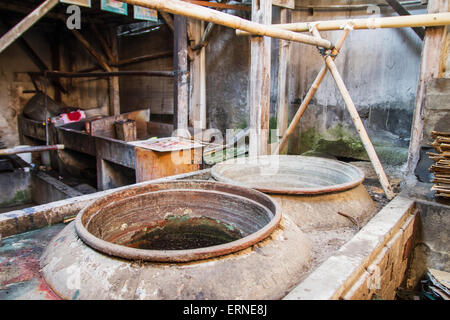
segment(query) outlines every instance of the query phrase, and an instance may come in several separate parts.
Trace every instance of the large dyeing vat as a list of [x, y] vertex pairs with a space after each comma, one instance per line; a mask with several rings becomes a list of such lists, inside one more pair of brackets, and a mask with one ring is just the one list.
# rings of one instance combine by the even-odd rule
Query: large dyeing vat
[[279, 204], [284, 214], [290, 217], [303, 231], [333, 229], [353, 225], [352, 218], [360, 224], [365, 223], [376, 211], [375, 204], [362, 184], [364, 177], [363, 172], [353, 165], [334, 160], [315, 157], [284, 155], [272, 155], [249, 158], [241, 158], [231, 159], [215, 165], [211, 170], [211, 174], [216, 180], [235, 185], [252, 188], [268, 194]]
[[75, 221], [62, 230], [49, 244], [41, 259], [42, 273], [47, 283], [60, 297], [68, 299], [280, 299], [291, 288], [298, 283], [310, 264], [311, 256], [310, 242], [299, 228], [287, 217], [282, 217], [280, 209], [272, 199], [263, 193], [250, 189], [216, 182], [191, 180], [148, 184], [117, 191], [95, 201], [80, 212]]

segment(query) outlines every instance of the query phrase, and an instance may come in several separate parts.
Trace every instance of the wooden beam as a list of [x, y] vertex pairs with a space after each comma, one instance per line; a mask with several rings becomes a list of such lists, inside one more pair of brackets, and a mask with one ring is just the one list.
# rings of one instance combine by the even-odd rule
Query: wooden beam
[[172, 71], [123, 71], [101, 72], [71, 72], [49, 71], [42, 72], [26, 72], [32, 76], [35, 75], [51, 77], [60, 78], [96, 78], [109, 77], [132, 76], [136, 76], [159, 77], [174, 77], [175, 73]]
[[[120, 114], [120, 98], [119, 77], [110, 77], [108, 81], [109, 95], [109, 115], [111, 116]], [[118, 49], [118, 42], [117, 35], [115, 32], [115, 28], [110, 29], [111, 49], [105, 41], [102, 45], [110, 58], [110, 63], [115, 64], [118, 62], [118, 58], [119, 54]], [[119, 68], [115, 67], [111, 67], [111, 72], [118, 72]], [[101, 39], [101, 35], [98, 35]]]
[[175, 15], [174, 18], [174, 69], [175, 73], [174, 90], [174, 129], [182, 130], [187, 132], [188, 126], [188, 74], [187, 37], [187, 22], [186, 17]]
[[[288, 94], [287, 86], [288, 78], [288, 63], [290, 55], [290, 41], [279, 40], [279, 49], [278, 72], [278, 92], [277, 107], [278, 105], [277, 114], [277, 121], [278, 137], [282, 138], [288, 126], [288, 115], [289, 111]], [[291, 18], [290, 9], [285, 8], [281, 8], [280, 13], [280, 23], [289, 23]]]
[[161, 11], [163, 12], [159, 12], [159, 13], [171, 31], [174, 32], [174, 25], [172, 17], [167, 12]]
[[120, 67], [132, 64], [134, 64], [146, 61], [154, 60], [160, 58], [168, 57], [172, 57], [173, 55], [173, 51], [171, 50], [169, 51], [165, 51], [153, 54], [146, 55], [132, 58], [128, 59], [124, 59], [119, 61], [116, 66]]
[[[141, 56], [127, 59], [120, 60], [118, 63], [111, 64], [111, 67], [121, 67], [129, 65], [157, 59], [167, 57], [173, 57], [173, 50], [169, 50], [171, 51], [165, 51], [158, 53]], [[77, 72], [81, 73], [90, 72], [100, 69], [100, 67], [96, 66], [78, 70]]]
[[93, 48], [87, 40], [78, 30], [74, 29], [72, 30], [71, 30], [73, 34], [81, 43], [96, 61], [105, 71], [109, 72], [113, 71], [112, 70], [107, 63], [104, 57]]
[[0, 40], [0, 54], [10, 45], [17, 39], [20, 37], [38, 21], [48, 12], [55, 6], [59, 3], [59, 0], [45, 0], [39, 7], [34, 10], [13, 28], [4, 35]]
[[[402, 16], [406, 16], [411, 15], [408, 10], [407, 10], [396, 0], [386, 0], [386, 1], [398, 14]], [[425, 35], [425, 29], [422, 27], [412, 27], [413, 31], [418, 35], [421, 40], [423, 40]]]
[[115, 56], [112, 51], [112, 50], [107, 43], [105, 39], [100, 33], [95, 23], [91, 20], [89, 20], [89, 25], [100, 44], [102, 48], [108, 59], [109, 64], [112, 65], [117, 62]]
[[326, 48], [334, 47], [330, 41], [323, 39], [318, 39], [312, 36], [305, 35], [277, 28], [270, 25], [264, 25], [212, 9], [185, 2], [176, 0], [123, 0], [122, 2], [130, 4], [158, 10], [159, 12], [164, 11], [174, 14], [215, 23], [224, 26], [249, 32], [256, 35], [262, 36], [273, 37], [281, 39], [294, 41]]
[[204, 1], [194, 0], [182, 0], [182, 1], [194, 4], [201, 6], [217, 8], [224, 9], [236, 10], [241, 11], [251, 11], [251, 6], [235, 5], [225, 3], [215, 2]]
[[[250, 131], [249, 156], [267, 155], [268, 151], [269, 123], [270, 113], [270, 88], [271, 54], [271, 39], [267, 37], [251, 37], [250, 85], [249, 101], [250, 109]], [[271, 24], [272, 16], [272, 11], [271, 0], [252, 1], [252, 21], [256, 23], [265, 24]]]
[[[440, 73], [440, 65], [441, 55], [444, 45], [446, 27], [434, 27], [432, 28], [426, 28], [425, 35], [422, 48], [421, 61], [419, 72], [419, 77], [417, 89], [415, 106], [413, 116], [411, 131], [411, 138], [409, 147], [408, 158], [405, 172], [406, 176], [413, 176], [418, 162], [420, 158], [421, 145], [423, 140], [424, 120], [424, 109], [425, 91], [427, 83], [433, 78], [438, 77]], [[449, 8], [449, 0], [429, 0], [428, 7], [428, 13], [447, 12]]]

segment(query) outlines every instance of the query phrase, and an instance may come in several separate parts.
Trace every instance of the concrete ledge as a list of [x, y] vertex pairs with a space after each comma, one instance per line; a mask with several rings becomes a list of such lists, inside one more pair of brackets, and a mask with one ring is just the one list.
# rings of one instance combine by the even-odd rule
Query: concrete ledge
[[[41, 228], [46, 226], [63, 222], [65, 218], [76, 215], [83, 208], [91, 202], [98, 198], [113, 192], [129, 188], [131, 186], [126, 186], [118, 188], [58, 201], [38, 206], [23, 209], [0, 214], [0, 238], [8, 237], [17, 234]], [[161, 182], [182, 179], [210, 179], [210, 169], [199, 171], [167, 177], [155, 180], [148, 181], [132, 185], [133, 186], [144, 185], [156, 182]]]
[[415, 201], [400, 194], [390, 202], [363, 227], [358, 234], [357, 234], [288, 294], [284, 299], [289, 300], [322, 300], [337, 299], [352, 296], [352, 290], [356, 291], [360, 286], [365, 284], [370, 275], [370, 267], [377, 259], [381, 259], [380, 253], [389, 250], [389, 243], [399, 231], [402, 232], [402, 226], [404, 229], [406, 223], [411, 222], [410, 218], [415, 214]]

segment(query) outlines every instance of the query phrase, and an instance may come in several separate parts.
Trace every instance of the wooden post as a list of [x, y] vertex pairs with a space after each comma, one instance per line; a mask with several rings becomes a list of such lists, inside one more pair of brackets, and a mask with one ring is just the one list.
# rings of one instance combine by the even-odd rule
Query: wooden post
[[188, 130], [188, 74], [187, 76], [188, 69], [187, 46], [187, 24], [186, 17], [175, 15], [174, 20], [174, 69], [175, 73], [174, 82], [174, 129], [182, 130], [178, 132], [185, 136], [189, 136]]
[[[205, 49], [203, 46], [197, 54], [194, 54], [194, 59], [190, 64], [190, 97], [189, 101], [190, 105], [190, 113], [189, 117], [190, 121], [190, 125], [196, 129], [206, 129], [206, 68]], [[191, 40], [196, 44], [201, 41], [204, 24], [202, 21], [189, 19], [188, 24], [189, 32], [187, 33], [191, 35]]]
[[[422, 48], [421, 61], [419, 72], [419, 77], [415, 105], [411, 130], [411, 138], [409, 148], [408, 158], [405, 172], [406, 176], [413, 176], [420, 157], [421, 144], [423, 139], [424, 119], [424, 109], [425, 89], [428, 81], [433, 78], [439, 76], [441, 55], [444, 46], [443, 41], [445, 34], [445, 27], [434, 27], [430, 28], [426, 28], [425, 35]], [[448, 0], [429, 0], [428, 7], [428, 13], [447, 12], [449, 8], [449, 4]]]
[[48, 12], [55, 6], [59, 3], [59, 0], [45, 0], [39, 7], [34, 10], [13, 28], [6, 33], [0, 40], [0, 53], [4, 51], [7, 47], [20, 37], [38, 21]]
[[[108, 79], [109, 97], [109, 115], [113, 116], [114, 115], [120, 115], [120, 81], [119, 77], [111, 77]], [[110, 32], [111, 44], [110, 53], [112, 60], [112, 64], [118, 64], [118, 42], [117, 35], [114, 27]], [[111, 67], [111, 71], [115, 72], [119, 71], [119, 67]], [[105, 47], [109, 47], [105, 44], [104, 45]]]
[[[290, 49], [290, 41], [279, 40], [279, 50], [278, 73], [278, 101], [277, 120], [278, 138], [280, 139], [284, 134], [288, 126], [288, 115], [289, 111], [288, 94], [287, 85], [288, 75], [287, 77], [288, 69], [288, 63], [290, 55], [289, 53]], [[289, 23], [291, 19], [290, 14], [290, 9], [286, 8], [280, 8], [280, 23]]]
[[[255, 37], [251, 37], [251, 54], [250, 77], [250, 91], [249, 95], [250, 115], [250, 131], [249, 154], [251, 156], [263, 155], [267, 154], [268, 148], [269, 127], [270, 107], [270, 91], [271, 39], [267, 37]], [[260, 0], [252, 2], [252, 21], [263, 24], [271, 24], [272, 15], [271, 0]]]

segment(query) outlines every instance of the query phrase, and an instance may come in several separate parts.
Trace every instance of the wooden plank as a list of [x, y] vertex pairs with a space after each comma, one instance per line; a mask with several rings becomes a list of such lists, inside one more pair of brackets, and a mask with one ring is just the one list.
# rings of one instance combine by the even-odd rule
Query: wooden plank
[[[295, 9], [295, 0], [272, 0], [272, 5], [275, 6], [279, 6], [279, 7], [291, 9]], [[288, 22], [280, 22], [283, 23], [290, 23]]]
[[115, 122], [114, 126], [115, 126], [116, 137], [118, 140], [127, 141], [125, 142], [132, 141], [136, 141], [137, 139], [136, 126], [136, 121], [127, 119], [129, 120], [120, 120]]
[[21, 136], [25, 136], [43, 141], [46, 141], [46, 133], [45, 126], [42, 122], [29, 119], [19, 114], [18, 118], [18, 122], [19, 132]]
[[[267, 37], [251, 37], [250, 85], [249, 101], [250, 107], [250, 131], [249, 156], [265, 155], [268, 151], [269, 123], [270, 113], [270, 97], [271, 43], [271, 39]], [[252, 21], [261, 24], [271, 24], [272, 18], [272, 13], [271, 0], [252, 1]]]
[[17, 39], [20, 37], [47, 13], [54, 7], [59, 3], [59, 0], [46, 0], [38, 7], [34, 10], [13, 28], [6, 33], [6, 34], [1, 37], [0, 42], [0, 54], [10, 45]]
[[135, 161], [134, 146], [125, 142], [113, 139], [102, 137], [95, 137], [95, 142], [97, 154], [96, 155], [97, 157], [128, 168], [135, 169]]
[[[136, 170], [136, 183], [169, 176], [178, 174], [191, 172], [199, 170], [200, 168], [199, 164], [201, 159], [196, 159], [197, 154], [202, 154], [200, 149], [199, 151], [194, 149], [170, 152], [159, 152], [137, 147], [135, 148]], [[182, 163], [175, 163], [172, 159], [173, 156], [183, 160]]]
[[92, 156], [96, 156], [95, 137], [89, 135], [80, 131], [72, 129], [61, 127], [56, 127], [56, 134], [58, 143], [65, 145], [65, 149], [72, 150], [91, 155]]
[[[287, 84], [288, 82], [288, 63], [290, 55], [290, 41], [279, 40], [279, 50], [278, 73], [278, 99], [277, 103], [278, 107], [277, 112], [277, 121], [278, 137], [280, 140], [283, 136], [288, 126], [289, 103], [288, 88]], [[291, 19], [291, 15], [289, 9], [283, 7], [280, 12], [280, 23], [289, 23]]]
[[91, 121], [90, 126], [90, 134], [93, 136], [98, 136], [115, 139], [115, 132], [114, 123], [121, 120], [132, 120], [136, 121], [136, 125], [137, 135], [138, 139], [145, 139], [149, 137], [147, 130], [147, 124], [150, 118], [150, 109], [143, 109], [115, 116], [111, 116]]
[[[441, 53], [443, 49], [443, 38], [445, 34], [445, 27], [433, 27], [426, 29], [422, 49], [421, 60], [415, 106], [413, 116], [411, 131], [411, 138], [409, 147], [408, 158], [405, 173], [406, 176], [413, 175], [418, 162], [420, 158], [420, 152], [423, 140], [424, 122], [423, 118], [424, 110], [425, 89], [428, 82], [433, 78], [439, 76], [440, 61]], [[428, 13], [448, 12], [448, 0], [430, 0], [428, 4]]]
[[174, 126], [175, 130], [180, 130], [180, 132], [188, 128], [188, 76], [187, 74], [188, 70], [187, 47], [187, 22], [186, 17], [175, 15], [174, 20], [174, 70], [176, 74], [174, 80]]

